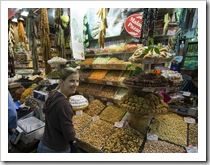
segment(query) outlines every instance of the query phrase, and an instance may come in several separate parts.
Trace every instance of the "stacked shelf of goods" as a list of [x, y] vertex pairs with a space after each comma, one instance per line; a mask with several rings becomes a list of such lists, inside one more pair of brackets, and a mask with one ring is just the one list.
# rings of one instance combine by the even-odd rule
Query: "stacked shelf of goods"
[[[74, 117], [73, 121], [76, 129], [78, 144], [79, 147], [87, 152], [96, 153], [94, 152], [115, 153], [136, 153], [140, 152], [147, 153], [186, 153], [186, 146], [190, 145], [197, 146], [198, 144], [198, 125], [190, 123], [191, 124], [186, 123], [184, 119], [177, 114], [170, 112], [162, 113], [151, 115], [133, 112], [132, 110], [127, 111], [126, 109], [119, 106], [113, 103], [109, 104], [107, 102], [96, 99], [89, 101], [89, 106], [84, 110], [83, 110], [82, 114], [78, 114]], [[128, 101], [132, 101], [127, 98], [127, 104], [131, 104]], [[139, 130], [139, 126], [145, 130]], [[136, 124], [138, 127], [134, 127]], [[160, 106], [157, 107], [161, 108]]]

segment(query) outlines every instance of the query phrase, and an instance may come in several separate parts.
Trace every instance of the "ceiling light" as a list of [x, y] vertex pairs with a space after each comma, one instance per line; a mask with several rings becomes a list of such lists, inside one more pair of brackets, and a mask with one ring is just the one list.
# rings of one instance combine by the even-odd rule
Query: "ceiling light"
[[29, 13], [28, 9], [23, 9], [22, 13], [21, 11], [21, 16], [23, 16], [27, 17]]
[[14, 18], [10, 21], [14, 22], [18, 22], [17, 17], [12, 17]]

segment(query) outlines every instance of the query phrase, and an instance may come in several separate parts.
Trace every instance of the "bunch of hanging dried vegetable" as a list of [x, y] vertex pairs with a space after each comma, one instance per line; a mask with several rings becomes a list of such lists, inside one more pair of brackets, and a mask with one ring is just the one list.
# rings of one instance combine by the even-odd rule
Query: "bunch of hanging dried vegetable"
[[41, 40], [41, 44], [43, 52], [43, 58], [45, 65], [45, 73], [46, 75], [50, 73], [51, 69], [50, 65], [46, 62], [50, 59], [51, 59], [50, 49], [51, 47], [50, 39], [49, 34], [50, 36], [49, 24], [48, 17], [48, 13], [46, 8], [41, 8], [40, 20], [39, 24], [39, 28]]
[[101, 17], [101, 23], [99, 32], [98, 43], [100, 48], [104, 48], [104, 39], [106, 35], [106, 28], [108, 28], [108, 26], [106, 16], [106, 8], [102, 8], [98, 10], [97, 14], [100, 19]]
[[25, 46], [26, 51], [27, 49], [27, 47], [25, 41], [26, 43], [26, 39], [25, 30], [23, 24], [21, 20], [19, 20], [18, 23], [18, 28], [19, 42], [23, 42]]
[[38, 38], [37, 33], [37, 29], [35, 21], [35, 16], [33, 11], [31, 10], [30, 9], [29, 14], [27, 19], [26, 30], [26, 34], [28, 38], [29, 42], [30, 50], [31, 48], [32, 54], [33, 68], [35, 73], [39, 71], [38, 60], [37, 47], [37, 43], [36, 39]]
[[64, 28], [63, 30], [61, 23], [62, 25], [61, 17], [63, 14], [63, 9], [59, 8], [57, 8], [55, 12], [55, 44], [57, 48], [59, 53], [58, 56], [62, 58], [66, 58], [65, 51], [65, 43]]

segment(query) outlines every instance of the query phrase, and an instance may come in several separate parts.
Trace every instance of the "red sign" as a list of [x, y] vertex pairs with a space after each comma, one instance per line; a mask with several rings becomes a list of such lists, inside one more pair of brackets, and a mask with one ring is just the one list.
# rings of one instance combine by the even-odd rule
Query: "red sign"
[[128, 33], [133, 37], [139, 38], [140, 36], [142, 24], [142, 16], [144, 15], [140, 14], [134, 14], [132, 15], [131, 15], [125, 20], [124, 25], [125, 28]]

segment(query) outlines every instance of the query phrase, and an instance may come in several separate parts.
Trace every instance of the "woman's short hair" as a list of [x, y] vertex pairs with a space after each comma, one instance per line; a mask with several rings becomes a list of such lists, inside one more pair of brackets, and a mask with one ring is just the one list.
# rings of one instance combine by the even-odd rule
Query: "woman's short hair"
[[64, 80], [65, 82], [65, 80], [69, 75], [74, 74], [79, 74], [79, 71], [77, 69], [70, 67], [65, 67], [67, 68], [63, 68], [60, 72], [60, 79]]

